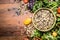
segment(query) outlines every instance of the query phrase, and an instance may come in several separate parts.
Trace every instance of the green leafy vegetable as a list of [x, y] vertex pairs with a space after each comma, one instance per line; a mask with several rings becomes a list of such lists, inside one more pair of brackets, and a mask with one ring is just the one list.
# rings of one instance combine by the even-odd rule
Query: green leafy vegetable
[[59, 28], [58, 33], [60, 36], [60, 30]]
[[42, 6], [45, 7], [49, 4], [49, 1], [47, 0], [42, 0], [43, 4]]
[[57, 18], [57, 21], [60, 21], [60, 18]]
[[33, 7], [32, 12], [34, 12], [38, 9], [42, 7], [43, 4], [42, 1], [36, 1]]
[[57, 2], [60, 7], [60, 0], [57, 1]]
[[43, 34], [42, 39], [45, 40], [57, 40], [57, 38], [52, 36], [50, 33], [48, 34]]
[[[31, 36], [32, 37], [41, 37], [42, 39], [43, 40], [60, 40], [60, 18], [57, 18], [56, 26], [51, 30], [52, 31], [46, 32], [44, 33], [37, 30], [34, 30], [34, 31]], [[56, 1], [51, 1], [51, 2], [47, 0], [36, 0], [35, 4], [33, 5], [33, 9], [30, 11], [34, 12], [40, 8], [48, 8], [53, 10], [54, 14], [57, 14], [57, 7], [60, 6], [60, 0]], [[53, 32], [55, 32], [53, 31], [57, 32], [57, 36], [55, 38], [51, 33]]]
[[60, 22], [58, 22], [57, 21], [56, 26], [60, 28]]
[[58, 6], [58, 2], [54, 1], [50, 2], [47, 0], [38, 0], [38, 2], [37, 0], [33, 6], [32, 12], [35, 12], [37, 9], [42, 8], [49, 8], [53, 10], [53, 11], [57, 11], [56, 10]]
[[42, 35], [38, 30], [34, 30], [34, 31], [31, 36], [32, 37], [40, 37]]
[[51, 3], [50, 1], [47, 7], [51, 8], [52, 9], [58, 6], [57, 2], [53, 1]]
[[57, 40], [60, 40], [60, 36], [59, 37], [58, 35]]

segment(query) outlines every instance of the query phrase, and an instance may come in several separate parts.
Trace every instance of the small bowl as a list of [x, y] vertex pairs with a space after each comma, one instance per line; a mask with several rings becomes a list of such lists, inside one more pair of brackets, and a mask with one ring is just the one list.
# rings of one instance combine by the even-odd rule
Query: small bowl
[[[35, 28], [39, 30], [40, 31], [45, 32], [51, 30], [55, 25], [56, 21], [56, 17], [52, 10], [48, 8], [41, 8], [39, 9], [34, 13], [32, 18], [32, 22]], [[41, 10], [48, 10], [52, 13], [54, 17], [54, 21], [52, 25], [49, 29], [45, 30], [42, 30], [36, 27], [36, 25], [34, 21], [34, 18], [38, 11], [39, 12]]]

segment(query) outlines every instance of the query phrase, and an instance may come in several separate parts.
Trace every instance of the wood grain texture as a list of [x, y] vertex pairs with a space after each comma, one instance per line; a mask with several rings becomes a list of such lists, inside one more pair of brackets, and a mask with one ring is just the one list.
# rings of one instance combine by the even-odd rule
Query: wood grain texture
[[19, 8], [20, 7], [20, 3], [16, 3], [12, 4], [0, 4], [0, 9], [4, 9], [13, 8]]
[[21, 1], [19, 0], [0, 0], [0, 4], [7, 4], [18, 3]]
[[[18, 12], [20, 11], [18, 11], [20, 6], [20, 3], [14, 3], [14, 4], [0, 4], [0, 40], [25, 40], [22, 38], [27, 37], [27, 36], [25, 32], [26, 32], [26, 29], [24, 28], [24, 24], [23, 23], [26, 18], [31, 17], [32, 15], [30, 12], [24, 12], [24, 11], [22, 12], [24, 15], [21, 15]], [[18, 10], [16, 10], [15, 8], [18, 8]], [[18, 11], [18, 12], [17, 12]], [[18, 14], [17, 14], [18, 13]]]
[[[24, 20], [32, 15], [31, 13], [27, 12], [27, 15], [26, 13], [23, 15], [18, 15], [16, 14], [16, 10], [10, 9], [9, 11], [8, 9], [6, 10], [2, 9], [4, 10], [0, 10], [0, 35], [19, 35], [23, 33], [25, 33], [26, 30], [24, 28], [24, 23], [23, 25]], [[18, 31], [19, 34], [17, 34]], [[23, 30], [24, 30], [24, 31], [23, 32]], [[15, 34], [15, 32], [16, 32], [16, 33]], [[21, 32], [21, 33], [20, 34], [20, 32]]]

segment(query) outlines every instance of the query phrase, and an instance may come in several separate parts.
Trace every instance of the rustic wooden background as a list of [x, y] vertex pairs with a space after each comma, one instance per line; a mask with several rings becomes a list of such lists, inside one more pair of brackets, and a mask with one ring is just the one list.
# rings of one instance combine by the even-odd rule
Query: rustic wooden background
[[[31, 14], [30, 13], [27, 13], [28, 14], [20, 15], [20, 14], [17, 15], [17, 14], [16, 14], [17, 12], [16, 12], [17, 10], [16, 11], [15, 10], [10, 10], [10, 8], [12, 9], [12, 8], [19, 8], [20, 7], [20, 0], [17, 0], [17, 1], [16, 0], [0, 0], [0, 40], [25, 40], [23, 38], [28, 36], [25, 33], [26, 31], [24, 27], [23, 22], [25, 18], [30, 17]], [[18, 10], [19, 10], [19, 9]]]

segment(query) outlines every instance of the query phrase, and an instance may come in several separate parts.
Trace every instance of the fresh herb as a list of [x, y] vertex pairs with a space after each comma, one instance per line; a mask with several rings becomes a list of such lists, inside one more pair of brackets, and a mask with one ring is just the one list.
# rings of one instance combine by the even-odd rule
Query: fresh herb
[[53, 1], [52, 2], [48, 2], [50, 3], [46, 6], [52, 9], [58, 6], [57, 2]]
[[47, 0], [37, 0], [39, 1], [36, 0], [31, 11], [34, 12], [40, 8], [49, 8], [53, 10], [53, 11], [57, 11], [56, 10], [58, 6], [58, 2], [54, 1], [50, 2]]
[[48, 6], [49, 2], [48, 0], [44, 0], [42, 1], [43, 3], [42, 7], [44, 7]]
[[56, 26], [60, 28], [60, 22], [58, 22], [57, 21]]
[[43, 3], [41, 2], [43, 1], [36, 1], [33, 7], [32, 12], [35, 12], [37, 9], [42, 8]]
[[60, 28], [58, 31], [58, 35], [60, 35]]
[[[32, 33], [31, 37], [41, 37], [42, 38], [42, 40], [60, 40], [60, 17], [57, 17], [57, 22], [56, 22], [56, 26], [51, 30], [49, 32], [44, 32], [44, 33], [37, 30], [34, 30], [34, 32]], [[52, 9], [54, 13], [57, 14], [57, 8], [58, 8], [58, 6], [60, 6], [60, 0], [56, 1], [56, 0], [53, 1], [48, 1], [48, 0], [36, 0], [33, 6], [32, 6], [32, 10], [30, 11], [34, 12], [40, 8], [49, 8], [49, 9]], [[52, 35], [52, 32], [53, 34], [56, 34], [56, 36], [54, 36]], [[53, 32], [56, 32], [56, 33], [53, 33]], [[59, 15], [60, 16], [60, 15]], [[57, 33], [57, 34], [56, 34]]]
[[59, 37], [58, 35], [57, 40], [60, 40], [60, 36]]
[[60, 18], [57, 18], [57, 21], [60, 22]]
[[60, 7], [60, 0], [57, 1], [57, 2]]
[[41, 35], [40, 31], [36, 30], [35, 29], [31, 36], [32, 37], [41, 37], [42, 33]]
[[52, 36], [50, 33], [48, 34], [43, 34], [42, 39], [45, 40], [57, 40], [57, 38]]

